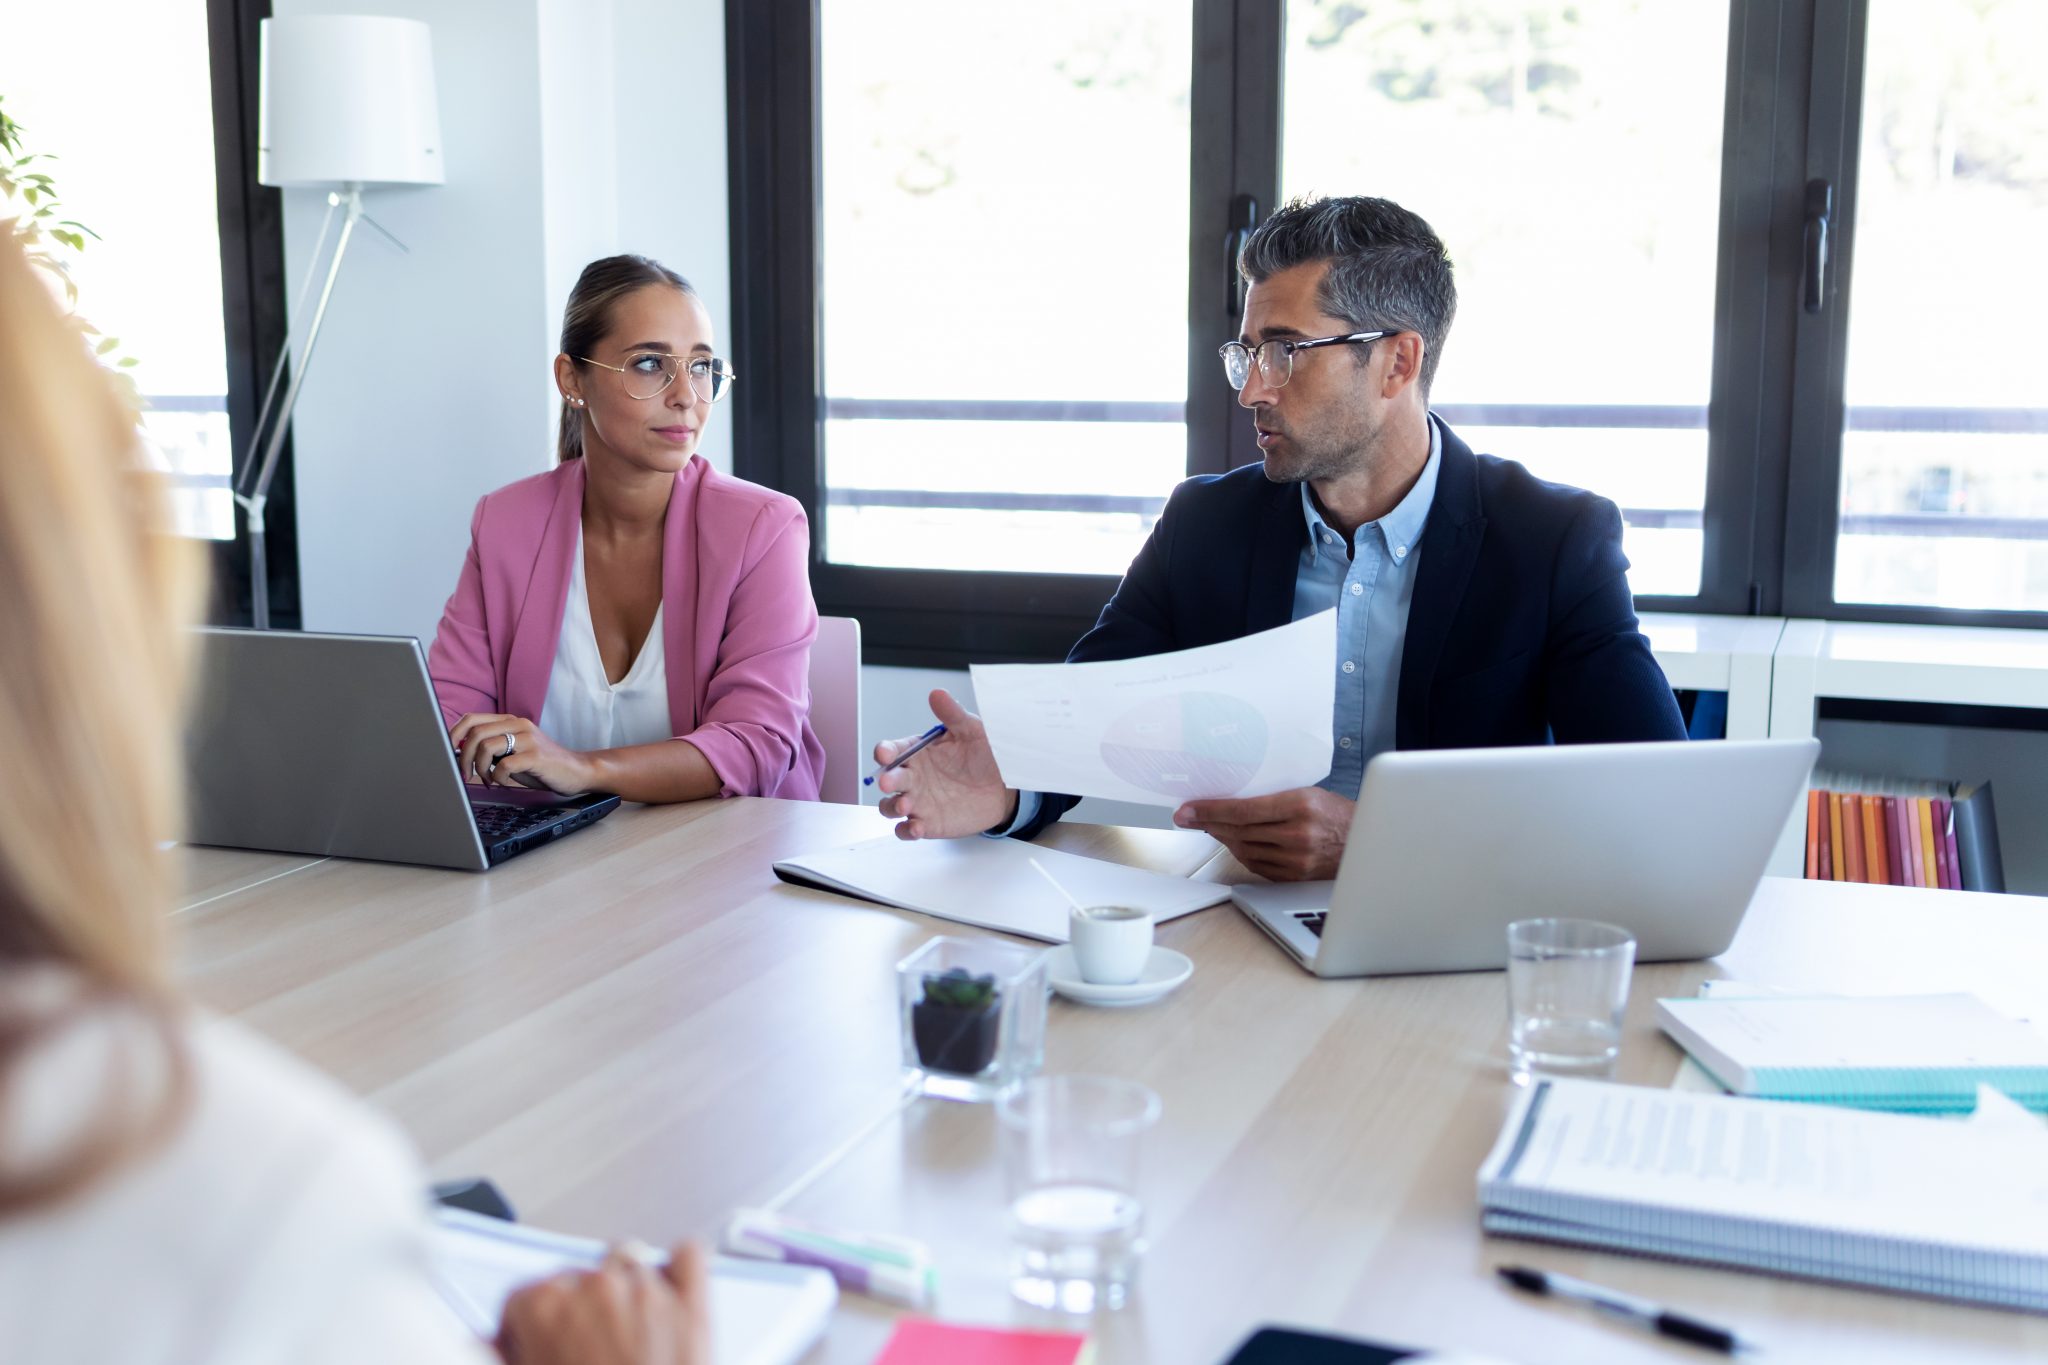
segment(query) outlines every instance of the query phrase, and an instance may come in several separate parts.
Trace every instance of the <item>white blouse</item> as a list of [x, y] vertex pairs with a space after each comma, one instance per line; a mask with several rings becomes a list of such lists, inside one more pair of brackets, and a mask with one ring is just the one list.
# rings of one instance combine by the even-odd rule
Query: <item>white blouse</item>
[[662, 608], [658, 608], [649, 633], [626, 675], [616, 685], [609, 682], [596, 638], [589, 602], [582, 533], [579, 528], [561, 630], [538, 727], [551, 739], [571, 750], [588, 751], [651, 743], [673, 738], [667, 685]]

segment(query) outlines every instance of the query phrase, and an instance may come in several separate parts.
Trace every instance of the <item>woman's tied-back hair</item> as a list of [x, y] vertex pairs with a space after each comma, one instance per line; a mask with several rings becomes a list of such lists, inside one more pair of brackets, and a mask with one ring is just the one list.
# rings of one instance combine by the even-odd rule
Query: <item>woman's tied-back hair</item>
[[[612, 315], [618, 300], [648, 285], [666, 284], [695, 299], [697, 293], [685, 278], [648, 257], [634, 254], [621, 254], [593, 261], [581, 273], [566, 303], [559, 347], [580, 368], [613, 328]], [[582, 456], [584, 413], [563, 399], [558, 429], [558, 462]]]
[[[186, 655], [202, 583], [197, 547], [173, 534], [163, 478], [145, 467], [136, 421], [17, 244], [0, 239], [0, 749], [11, 777], [0, 785], [0, 977], [0, 1170], [0, 1215], [47, 1202], [82, 1187], [170, 1131], [187, 1090], [174, 1019], [166, 920], [177, 861], [159, 845], [179, 832]], [[121, 1042], [99, 1087], [80, 1085], [80, 1121], [27, 1156], [18, 1146], [26, 1116], [10, 1101], [39, 1041], [84, 1015], [116, 1021]]]

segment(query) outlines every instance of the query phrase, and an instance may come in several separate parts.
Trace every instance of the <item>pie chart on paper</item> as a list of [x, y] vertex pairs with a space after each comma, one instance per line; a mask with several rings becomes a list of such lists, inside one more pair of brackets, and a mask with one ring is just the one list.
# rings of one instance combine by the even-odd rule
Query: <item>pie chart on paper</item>
[[1133, 786], [1177, 800], [1232, 796], [1241, 791], [1257, 773], [1267, 754], [1267, 724], [1257, 708], [1238, 697], [1217, 693], [1195, 692], [1151, 701], [1125, 711], [1105, 727], [1100, 749], [1101, 759], [1113, 774]]

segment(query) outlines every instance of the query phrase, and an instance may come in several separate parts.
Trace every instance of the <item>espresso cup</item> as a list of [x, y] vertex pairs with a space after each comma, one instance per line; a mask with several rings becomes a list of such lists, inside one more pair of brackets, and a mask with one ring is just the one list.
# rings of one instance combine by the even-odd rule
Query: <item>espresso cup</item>
[[1070, 946], [1082, 979], [1089, 984], [1122, 985], [1135, 983], [1143, 972], [1152, 949], [1154, 920], [1148, 912], [1130, 907], [1098, 906], [1073, 910], [1070, 919]]

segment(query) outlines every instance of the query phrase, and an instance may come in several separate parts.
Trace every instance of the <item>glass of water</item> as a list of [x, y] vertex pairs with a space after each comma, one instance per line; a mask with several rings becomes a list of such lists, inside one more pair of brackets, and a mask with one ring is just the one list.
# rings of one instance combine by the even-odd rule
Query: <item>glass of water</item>
[[1611, 1076], [1618, 1056], [1622, 1022], [1634, 961], [1635, 939], [1623, 928], [1590, 920], [1544, 918], [1515, 921], [1507, 928], [1511, 1066], [1516, 1082], [1525, 1082], [1533, 1072], [1599, 1077]]
[[1119, 1308], [1125, 1303], [1144, 1247], [1142, 1206], [1136, 1190], [1141, 1137], [1162, 1113], [1158, 1095], [1131, 1080], [1081, 1075], [1033, 1077], [997, 1102], [1015, 1264], [1011, 1287], [1017, 1299], [1036, 1307], [1076, 1313]]

